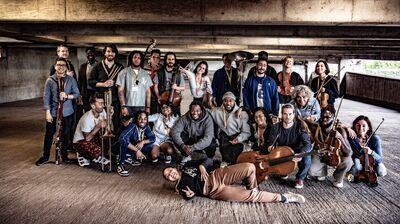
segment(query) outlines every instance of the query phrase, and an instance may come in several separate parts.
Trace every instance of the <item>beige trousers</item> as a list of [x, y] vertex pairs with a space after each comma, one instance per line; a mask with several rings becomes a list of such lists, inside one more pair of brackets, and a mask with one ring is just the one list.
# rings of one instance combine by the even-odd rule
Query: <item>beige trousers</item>
[[[256, 170], [254, 164], [250, 163], [241, 163], [217, 169], [210, 174], [205, 182], [204, 191], [204, 195], [212, 199], [222, 200], [226, 201], [247, 202], [281, 202], [281, 195], [276, 193], [272, 193], [265, 191], [260, 191], [254, 190], [257, 186], [256, 174]], [[246, 189], [241, 186], [231, 186], [235, 183], [243, 180], [246, 185]]]

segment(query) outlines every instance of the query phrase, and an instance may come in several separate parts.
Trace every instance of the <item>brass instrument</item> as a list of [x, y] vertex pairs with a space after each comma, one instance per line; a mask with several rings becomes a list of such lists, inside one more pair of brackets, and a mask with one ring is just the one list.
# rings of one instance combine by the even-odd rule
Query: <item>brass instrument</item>
[[237, 52], [233, 52], [228, 55], [229, 59], [236, 62], [236, 64], [238, 72], [239, 83], [240, 83], [239, 89], [240, 93], [239, 100], [239, 106], [243, 104], [243, 91], [244, 81], [244, 77], [243, 73], [244, 73], [247, 62], [255, 56], [251, 53], [246, 51], [235, 51]]
[[[112, 92], [111, 88], [107, 88], [109, 89], [104, 92], [104, 98], [106, 113], [106, 123], [107, 123], [105, 128], [102, 128], [101, 145], [101, 160], [103, 160], [104, 156], [104, 149], [105, 145], [104, 141], [108, 141], [108, 151], [110, 163], [109, 164], [109, 172], [111, 172], [112, 163], [111, 152], [112, 142], [112, 138], [115, 137], [115, 136], [112, 131], [113, 130], [112, 123], [113, 108], [111, 104], [112, 102]], [[101, 161], [102, 167], [102, 171], [106, 170], [105, 169], [103, 161]]]

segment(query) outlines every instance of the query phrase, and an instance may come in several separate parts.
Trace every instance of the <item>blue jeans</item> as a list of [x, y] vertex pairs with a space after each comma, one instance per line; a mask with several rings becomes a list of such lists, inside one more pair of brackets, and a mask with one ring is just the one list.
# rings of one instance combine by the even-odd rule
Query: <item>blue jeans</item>
[[299, 169], [296, 175], [296, 179], [299, 179], [304, 180], [307, 175], [308, 172], [311, 166], [311, 155], [301, 158], [303, 159], [298, 163], [298, 167]]

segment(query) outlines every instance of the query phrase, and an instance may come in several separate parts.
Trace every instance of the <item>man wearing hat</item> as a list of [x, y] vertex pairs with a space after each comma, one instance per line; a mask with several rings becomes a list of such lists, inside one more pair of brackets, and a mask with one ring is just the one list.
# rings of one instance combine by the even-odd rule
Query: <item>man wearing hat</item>
[[247, 141], [251, 134], [250, 129], [248, 122], [248, 114], [244, 111], [241, 112], [240, 116], [235, 115], [240, 108], [236, 105], [236, 96], [231, 92], [226, 92], [223, 96], [223, 102], [221, 106], [214, 108], [211, 112], [214, 121], [216, 132], [218, 136], [219, 142], [219, 147], [222, 157], [222, 161], [221, 166], [225, 166], [229, 164], [235, 164], [236, 160], [239, 155], [243, 150], [243, 142]]

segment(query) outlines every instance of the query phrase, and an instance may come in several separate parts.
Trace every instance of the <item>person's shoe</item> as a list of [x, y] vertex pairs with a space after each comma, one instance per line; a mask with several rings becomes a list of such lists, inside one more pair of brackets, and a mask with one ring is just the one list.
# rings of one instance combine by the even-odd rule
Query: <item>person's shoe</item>
[[226, 162], [221, 162], [220, 167], [221, 168], [227, 167], [229, 164]]
[[38, 166], [44, 165], [45, 164], [49, 162], [48, 159], [47, 159], [43, 157], [39, 158], [38, 162], [37, 160], [35, 164]]
[[356, 182], [355, 181], [354, 175], [350, 173], [348, 173], [347, 176], [347, 180], [352, 183]]
[[305, 203], [305, 197], [299, 194], [297, 194], [290, 192], [286, 192], [288, 193], [284, 193], [283, 196], [287, 199], [283, 202], [286, 203]]
[[118, 165], [117, 170], [117, 171], [120, 176], [126, 177], [124, 176], [129, 176], [129, 174], [128, 170], [125, 169], [124, 165]]
[[191, 156], [186, 156], [188, 157], [183, 157], [180, 163], [182, 166], [186, 164], [187, 162], [192, 160]]
[[131, 165], [132, 166], [140, 166], [141, 164], [141, 162], [137, 160], [133, 159], [130, 157], [129, 157], [125, 159], [125, 163], [127, 163]]
[[158, 158], [154, 159], [152, 159], [152, 163], [154, 164], [158, 163]]
[[283, 180], [286, 180], [290, 177], [288, 175], [284, 175], [279, 177]]
[[325, 181], [326, 180], [326, 176], [318, 176], [317, 179], [319, 181]]
[[343, 181], [339, 182], [335, 180], [334, 179], [333, 184], [336, 188], [343, 188]]
[[93, 159], [93, 162], [99, 163], [105, 165], [109, 164], [110, 162], [110, 160], [104, 157], [99, 156], [97, 159]]
[[302, 189], [304, 186], [304, 182], [303, 184], [304, 181], [300, 179], [296, 179], [295, 182], [295, 186], [293, 186], [297, 189]]
[[79, 166], [83, 167], [86, 166], [90, 165], [90, 160], [87, 159], [82, 156], [81, 157], [79, 153], [76, 153]]
[[164, 161], [165, 164], [170, 164], [172, 160], [172, 156], [168, 155], [167, 155], [163, 158], [165, 158]]

